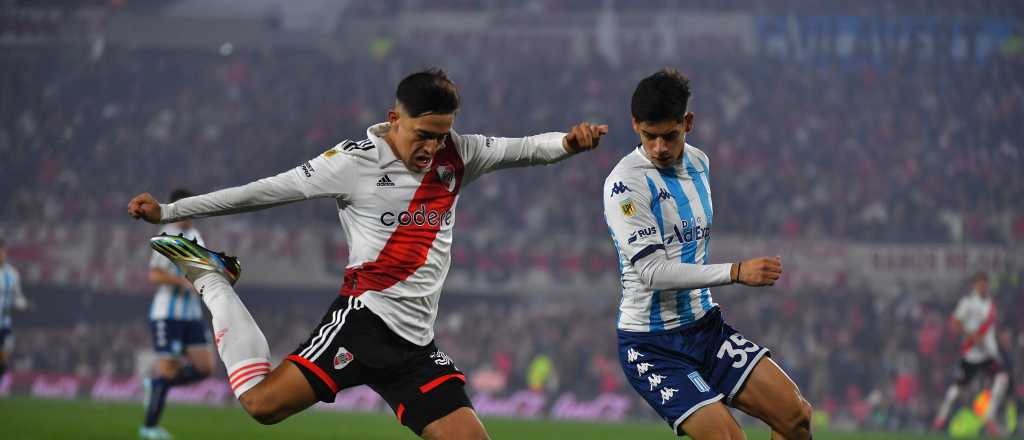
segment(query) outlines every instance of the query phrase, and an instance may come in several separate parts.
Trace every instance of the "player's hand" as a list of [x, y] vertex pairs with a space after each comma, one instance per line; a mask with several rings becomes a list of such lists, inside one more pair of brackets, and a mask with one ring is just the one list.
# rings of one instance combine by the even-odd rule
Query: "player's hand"
[[764, 286], [771, 286], [779, 279], [783, 271], [782, 263], [780, 255], [773, 257], [761, 257], [748, 260], [733, 265], [733, 278], [736, 282], [744, 285], [757, 287]]
[[572, 127], [569, 132], [563, 139], [563, 148], [570, 153], [576, 153], [593, 149], [597, 147], [602, 136], [608, 133], [608, 126], [603, 124], [597, 125], [584, 122]]
[[128, 214], [135, 219], [142, 219], [150, 223], [156, 224], [160, 222], [161, 216], [161, 208], [159, 203], [153, 196], [148, 193], [143, 193], [134, 197], [128, 204]]

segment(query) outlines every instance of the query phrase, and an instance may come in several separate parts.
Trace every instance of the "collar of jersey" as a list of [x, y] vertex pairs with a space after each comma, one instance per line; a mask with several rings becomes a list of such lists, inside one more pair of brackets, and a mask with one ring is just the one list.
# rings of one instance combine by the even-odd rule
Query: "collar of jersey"
[[368, 137], [375, 145], [378, 152], [378, 160], [379, 168], [383, 169], [395, 162], [400, 161], [394, 154], [391, 147], [383, 137], [389, 126], [388, 122], [382, 122], [369, 127], [366, 132]]
[[693, 172], [701, 172], [703, 171], [691, 165], [686, 165], [686, 155], [689, 154], [689, 150], [692, 146], [687, 143], [684, 148], [684, 153], [679, 162], [670, 169], [666, 169], [660, 168], [651, 161], [647, 156], [641, 144], [637, 145], [635, 152], [648, 164], [660, 173], [663, 174], [687, 174]]

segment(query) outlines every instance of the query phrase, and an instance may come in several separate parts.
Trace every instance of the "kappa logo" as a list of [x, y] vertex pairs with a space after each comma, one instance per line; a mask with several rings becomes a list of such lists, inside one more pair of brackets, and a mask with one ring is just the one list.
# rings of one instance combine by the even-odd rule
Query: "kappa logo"
[[667, 387], [660, 390], [661, 398], [662, 398], [661, 403], [663, 405], [669, 400], [674, 397], [674, 394], [679, 390], [672, 388]]
[[638, 376], [642, 377], [643, 375], [647, 373], [650, 368], [654, 367], [654, 364], [647, 362], [643, 362], [636, 365], [638, 373]]
[[377, 181], [376, 186], [379, 187], [394, 187], [395, 183], [391, 180], [387, 174], [383, 176]]
[[653, 391], [656, 387], [660, 386], [662, 381], [667, 378], [667, 376], [656, 374], [652, 374], [648, 376], [648, 380], [650, 385], [650, 391]]
[[664, 188], [660, 188], [659, 193], [657, 197], [657, 200], [669, 200], [673, 198], [672, 194]]
[[629, 348], [627, 351], [627, 358], [628, 362], [633, 363], [637, 361], [640, 358], [644, 357], [645, 355], [639, 352], [633, 348]]
[[613, 184], [612, 187], [610, 197], [619, 194], [632, 191], [622, 182], [620, 181]]
[[340, 347], [333, 361], [334, 369], [339, 370], [346, 366], [354, 359], [354, 355], [347, 350], [345, 347]]
[[456, 179], [454, 167], [447, 163], [437, 165], [436, 171], [440, 179], [443, 184], [447, 185], [446, 189], [450, 192], [454, 191], [454, 188], [456, 183]]

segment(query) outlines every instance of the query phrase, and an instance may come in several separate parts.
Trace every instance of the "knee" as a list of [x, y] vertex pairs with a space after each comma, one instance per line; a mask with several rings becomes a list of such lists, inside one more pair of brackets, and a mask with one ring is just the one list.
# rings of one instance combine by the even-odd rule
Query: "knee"
[[812, 406], [805, 399], [800, 398], [798, 405], [788, 413], [782, 424], [783, 431], [786, 432], [785, 438], [802, 439], [806, 439], [810, 437], [811, 423], [811, 419], [813, 411]]
[[261, 424], [266, 425], [272, 425], [278, 423], [289, 416], [281, 407], [278, 403], [250, 390], [244, 394], [239, 398], [239, 402], [248, 414], [255, 420]]
[[170, 379], [175, 377], [178, 372], [180, 367], [176, 363], [166, 362], [161, 362], [157, 368], [157, 375], [162, 378], [166, 379]]

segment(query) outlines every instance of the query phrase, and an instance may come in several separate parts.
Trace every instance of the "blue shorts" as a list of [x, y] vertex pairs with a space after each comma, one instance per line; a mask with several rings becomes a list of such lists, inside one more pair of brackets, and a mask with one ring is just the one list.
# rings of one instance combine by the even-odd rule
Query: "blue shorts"
[[715, 308], [698, 321], [684, 328], [652, 333], [618, 331], [619, 355], [621, 365], [629, 382], [661, 417], [678, 433], [679, 427], [686, 418], [700, 408], [724, 399], [726, 404], [730, 404], [761, 357], [770, 354], [768, 350], [746, 339], [724, 321], [719, 309]]
[[157, 354], [179, 356], [184, 354], [186, 349], [191, 347], [208, 345], [210, 339], [207, 327], [203, 321], [197, 320], [151, 320], [150, 327], [153, 338], [154, 349]]

